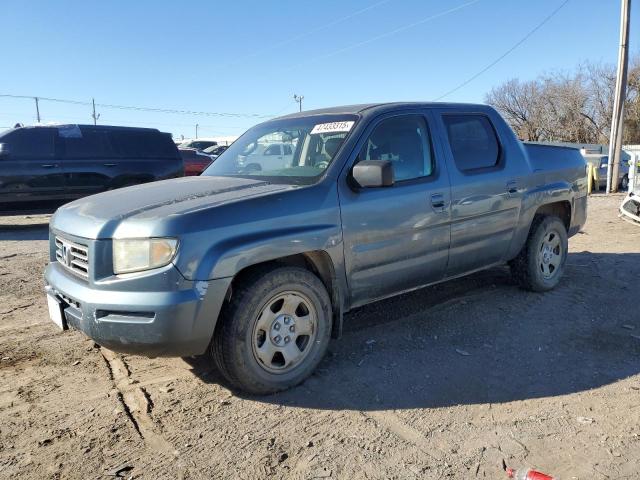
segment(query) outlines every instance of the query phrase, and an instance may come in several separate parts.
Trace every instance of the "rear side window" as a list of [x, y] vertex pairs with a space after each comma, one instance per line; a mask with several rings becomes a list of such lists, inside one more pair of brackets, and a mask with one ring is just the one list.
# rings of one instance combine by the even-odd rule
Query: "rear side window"
[[4, 136], [2, 141], [8, 145], [11, 158], [18, 159], [46, 159], [53, 158], [55, 153], [54, 140], [54, 128], [29, 128], [27, 129], [19, 129]]
[[486, 116], [469, 114], [451, 115], [446, 114], [443, 118], [447, 131], [449, 142], [455, 163], [459, 170], [466, 171], [493, 167], [498, 164], [500, 150], [498, 141], [492, 125]]
[[62, 146], [63, 157], [69, 159], [91, 159], [110, 158], [115, 156], [106, 130], [87, 128], [80, 128], [80, 134], [75, 136], [69, 136], [60, 135], [60, 142]]
[[382, 121], [375, 129], [363, 147], [359, 155], [359, 160], [389, 160], [393, 165], [395, 181], [400, 181], [413, 179], [431, 175], [433, 171], [433, 161], [431, 151], [431, 143], [424, 119], [418, 115], [407, 115], [405, 116], [395, 117]]
[[114, 130], [109, 132], [111, 143], [117, 155], [123, 158], [150, 159], [159, 159], [176, 158], [176, 149], [175, 144], [171, 141], [170, 136], [159, 133], [138, 131], [120, 130]]

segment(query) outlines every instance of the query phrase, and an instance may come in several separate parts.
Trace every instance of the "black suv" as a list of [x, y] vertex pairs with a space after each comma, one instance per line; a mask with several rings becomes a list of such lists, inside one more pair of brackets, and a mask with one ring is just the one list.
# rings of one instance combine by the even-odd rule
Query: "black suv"
[[0, 210], [5, 212], [30, 210], [52, 211], [62, 204], [81, 197], [108, 190], [158, 180], [183, 176], [185, 167], [170, 134], [153, 129], [111, 126], [71, 125], [17, 127], [0, 134]]

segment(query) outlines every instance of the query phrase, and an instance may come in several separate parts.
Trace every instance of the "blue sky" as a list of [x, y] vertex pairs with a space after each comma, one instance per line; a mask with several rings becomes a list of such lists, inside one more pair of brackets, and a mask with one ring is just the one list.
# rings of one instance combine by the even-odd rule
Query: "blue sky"
[[[86, 101], [94, 97], [98, 103], [212, 112], [271, 115], [296, 111], [293, 93], [304, 95], [303, 109], [370, 101], [433, 100], [491, 63], [560, 5], [564, 0], [328, 0], [309, 2], [286, 0], [182, 1], [64, 1], [32, 0], [6, 3], [2, 8], [0, 94], [29, 95]], [[584, 61], [615, 63], [617, 57], [620, 1], [616, 0], [572, 0], [521, 46], [486, 73], [444, 100], [480, 102], [491, 88], [512, 77], [526, 79], [554, 71], [567, 71]], [[238, 134], [259, 121], [255, 118], [208, 117], [98, 108], [101, 123], [154, 127], [178, 135], [193, 136], [196, 122], [201, 136]], [[91, 123], [90, 107], [42, 101], [40, 105], [42, 121]], [[0, 127], [35, 122], [35, 107], [31, 100], [0, 98]], [[635, 2], [631, 14], [631, 51], [639, 52], [637, 27], [640, 23], [640, 2]]]

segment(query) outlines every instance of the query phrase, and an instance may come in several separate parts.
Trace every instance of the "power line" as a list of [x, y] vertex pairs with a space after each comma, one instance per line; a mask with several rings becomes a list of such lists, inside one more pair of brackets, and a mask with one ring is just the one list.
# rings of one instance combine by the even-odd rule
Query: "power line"
[[272, 50], [292, 43], [315, 33], [346, 21], [389, 2], [391, 0], [381, 0], [374, 4], [356, 11], [350, 14], [325, 24], [309, 30], [274, 44], [270, 47], [236, 58], [231, 64], [234, 65], [245, 59], [254, 57]]
[[293, 103], [297, 103], [296, 100], [291, 100], [286, 106], [279, 110], [273, 115], [275, 116], [279, 116], [284, 112], [291, 109]]
[[[193, 123], [172, 123], [152, 121], [134, 121], [129, 119], [109, 118], [106, 121], [116, 123], [140, 125], [146, 125], [193, 128]], [[224, 129], [231, 130], [246, 129], [248, 125], [230, 125], [228, 124], [222, 125], [200, 124], [200, 128], [205, 128], [209, 130]], [[64, 120], [74, 123], [78, 123], [78, 116], [55, 115], [55, 121]], [[29, 115], [22, 112], [0, 112], [0, 117], [16, 118], [22, 116]], [[292, 99], [287, 106], [288, 109], [293, 106], [294, 102]], [[0, 121], [4, 122], [7, 120], [2, 120]]]
[[471, 0], [471, 1], [438, 13], [427, 17], [417, 21], [406, 24], [384, 33], [339, 49], [332, 52], [327, 53], [311, 58], [309, 58], [302, 62], [285, 69], [288, 70], [292, 70], [303, 65], [333, 56], [368, 44], [394, 35], [417, 26], [447, 15], [477, 3], [482, 0]]
[[566, 0], [546, 17], [515, 44], [496, 59], [472, 76], [444, 94], [433, 100], [438, 101], [459, 90], [477, 78], [490, 69], [515, 50], [527, 40], [538, 30], [556, 15], [570, 0]]
[[[184, 115], [197, 116], [219, 117], [234, 118], [272, 118], [274, 115], [256, 114], [254, 113], [250, 114], [219, 112], [196, 111], [175, 109], [149, 107], [145, 107], [126, 105], [95, 103], [95, 106], [105, 108], [124, 110], [144, 111], [149, 112]], [[93, 102], [74, 100], [35, 96], [0, 94], [0, 97], [23, 99], [28, 99], [32, 100], [36, 98], [40, 101], [45, 101], [86, 106], [92, 106]]]

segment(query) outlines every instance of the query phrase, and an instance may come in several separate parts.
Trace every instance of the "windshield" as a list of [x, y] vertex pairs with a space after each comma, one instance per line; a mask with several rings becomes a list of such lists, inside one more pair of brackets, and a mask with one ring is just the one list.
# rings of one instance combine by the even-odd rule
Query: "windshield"
[[322, 115], [272, 121], [253, 127], [238, 139], [205, 170], [202, 175], [211, 176], [234, 176], [263, 179], [277, 183], [287, 183], [308, 184], [315, 183], [331, 163], [340, 147], [351, 130], [358, 117], [354, 115]]

